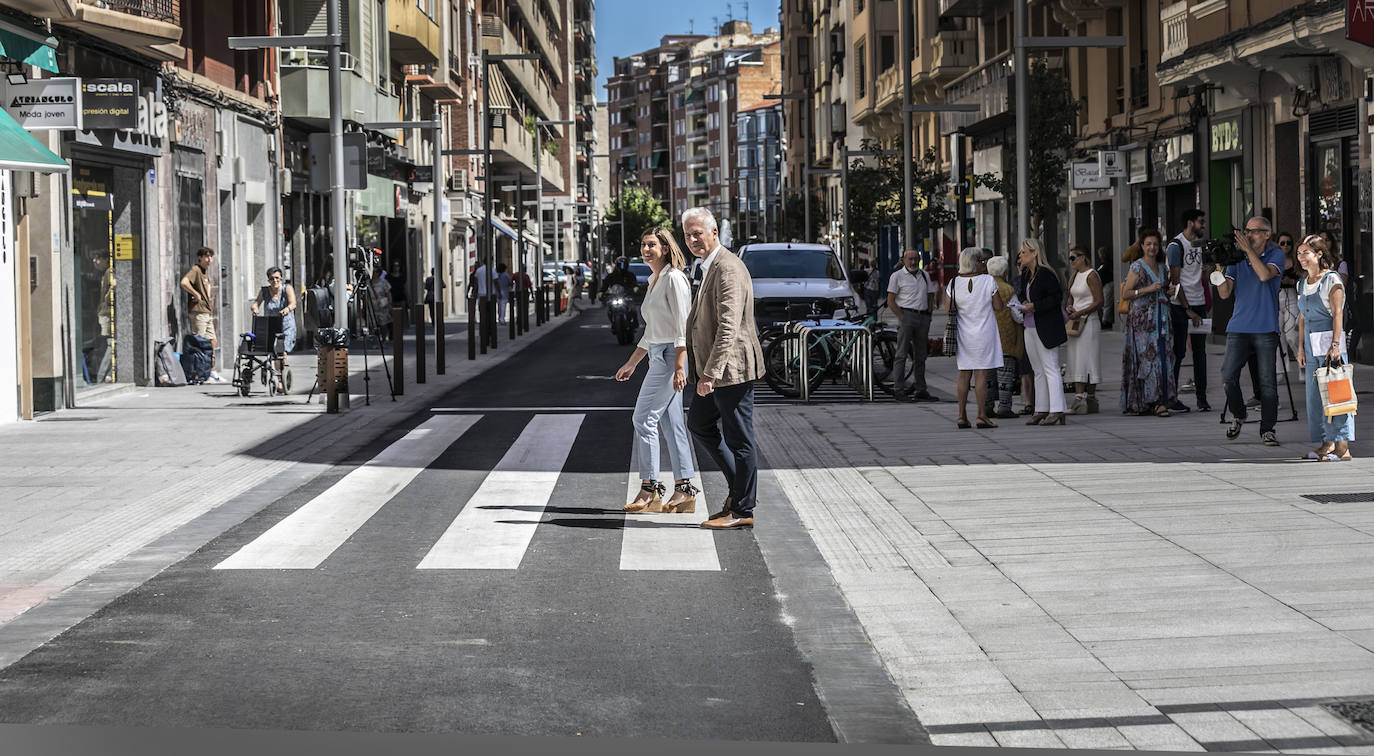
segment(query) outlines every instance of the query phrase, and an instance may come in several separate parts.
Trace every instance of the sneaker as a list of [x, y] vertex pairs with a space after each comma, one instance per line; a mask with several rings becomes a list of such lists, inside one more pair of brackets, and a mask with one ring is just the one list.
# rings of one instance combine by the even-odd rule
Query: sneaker
[[925, 391], [914, 393], [913, 400], [919, 402], [940, 402], [939, 398], [932, 395]]
[[1238, 438], [1241, 432], [1243, 423], [1242, 420], [1233, 418], [1226, 432], [1226, 438], [1229, 440], [1234, 440]]
[[1267, 446], [1279, 446], [1280, 444], [1277, 439], [1275, 431], [1272, 430], [1263, 432], [1260, 434], [1263, 444]]
[[1208, 412], [1212, 410], [1212, 408], [1208, 402], [1204, 399], [1199, 401], [1197, 405], [1197, 410], [1200, 412]]
[[1190, 379], [1183, 382], [1179, 389], [1178, 389], [1180, 393], [1193, 393], [1196, 389], [1194, 381]]
[[211, 383], [226, 383], [226, 380], [216, 372], [212, 371], [207, 381]]
[[1176, 399], [1167, 406], [1169, 410], [1174, 413], [1187, 413], [1191, 411], [1191, 409]]

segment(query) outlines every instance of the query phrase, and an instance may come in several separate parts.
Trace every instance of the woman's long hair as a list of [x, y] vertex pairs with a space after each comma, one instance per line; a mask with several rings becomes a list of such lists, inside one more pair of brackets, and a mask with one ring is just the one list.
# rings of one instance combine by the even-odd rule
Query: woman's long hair
[[1325, 238], [1320, 234], [1313, 234], [1306, 237], [1295, 247], [1298, 251], [1303, 247], [1307, 247], [1317, 253], [1320, 269], [1325, 270], [1335, 269], [1339, 264], [1339, 260], [1336, 254], [1328, 245]]
[[685, 257], [680, 248], [676, 243], [671, 230], [661, 226], [656, 226], [645, 230], [641, 236], [641, 239], [651, 236], [656, 238], [660, 246], [668, 252], [668, 263], [670, 267], [679, 270], [685, 269], [686, 265]]

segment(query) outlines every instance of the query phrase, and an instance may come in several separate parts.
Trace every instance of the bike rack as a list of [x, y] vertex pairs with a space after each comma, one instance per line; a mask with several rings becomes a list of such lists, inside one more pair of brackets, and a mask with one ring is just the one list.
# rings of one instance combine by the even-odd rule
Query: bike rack
[[[809, 403], [810, 393], [808, 375], [809, 337], [813, 334], [842, 333], [846, 347], [853, 344], [854, 348], [849, 351], [846, 368], [850, 386], [858, 391], [861, 398], [867, 401], [873, 401], [872, 348], [872, 334], [866, 327], [840, 320], [820, 320], [812, 322], [804, 321], [789, 323], [787, 330], [798, 334], [798, 340], [788, 340], [786, 357], [789, 364], [796, 358], [799, 365], [798, 377], [801, 400]], [[799, 354], [793, 354], [798, 345], [802, 345]]]

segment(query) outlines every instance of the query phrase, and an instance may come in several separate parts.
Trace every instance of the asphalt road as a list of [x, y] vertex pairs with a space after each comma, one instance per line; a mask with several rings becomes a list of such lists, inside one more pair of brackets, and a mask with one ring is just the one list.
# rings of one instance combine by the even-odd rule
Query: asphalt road
[[[634, 401], [639, 383], [606, 381], [630, 350], [616, 345], [597, 310], [449, 394], [432, 409], [414, 415], [367, 449], [282, 498], [0, 673], [0, 721], [11, 723], [525, 735], [561, 735], [832, 742], [837, 738], [814, 687], [812, 667], [798, 650], [754, 535], [748, 531], [709, 533], [694, 526], [722, 499], [720, 475], [706, 472], [697, 516], [624, 516], [632, 442], [629, 410]], [[711, 555], [719, 569], [672, 569], [677, 560]], [[295, 558], [303, 561], [288, 568], [263, 565]]]

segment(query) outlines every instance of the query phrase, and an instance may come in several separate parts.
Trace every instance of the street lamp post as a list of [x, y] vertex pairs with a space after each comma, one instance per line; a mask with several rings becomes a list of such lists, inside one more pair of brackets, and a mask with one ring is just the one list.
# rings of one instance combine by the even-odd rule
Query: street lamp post
[[[802, 236], [802, 242], [810, 242], [811, 205], [810, 198], [810, 185], [809, 181], [812, 146], [810, 123], [810, 110], [805, 102], [800, 107], [802, 114], [805, 153], [803, 165], [804, 226]], [[803, 93], [789, 93], [773, 94], [769, 93], [761, 97], [766, 100], [805, 100], [808, 96]]]
[[[516, 254], [512, 256], [512, 266], [518, 269], [526, 265], [526, 249], [524, 237], [525, 233], [524, 207], [532, 202], [523, 200], [523, 191], [534, 188], [538, 185], [517, 184], [500, 187], [503, 192], [514, 191], [516, 195], [517, 241]], [[513, 305], [508, 319], [509, 327], [509, 338], [513, 341], [517, 334], [517, 319]]]
[[[814, 169], [807, 165], [803, 169], [803, 174], [808, 187], [810, 183], [810, 177], [814, 175], [836, 175], [841, 176], [841, 202], [842, 206], [841, 215], [841, 237], [840, 242], [844, 250], [848, 248], [847, 240], [848, 192], [848, 172], [847, 161], [845, 161], [845, 167], [840, 169]], [[847, 258], [844, 264], [849, 265]]]
[[[475, 360], [477, 353], [477, 339], [475, 335], [475, 326], [478, 316], [475, 306], [467, 311], [468, 331], [468, 360]], [[441, 151], [441, 155], [470, 156], [487, 156], [487, 151], [483, 149], [450, 149]], [[423, 337], [422, 316], [416, 318], [421, 322], [417, 329], [417, 345], [421, 342]], [[484, 178], [490, 171], [484, 164], [483, 173]], [[436, 283], [436, 288], [440, 288], [441, 278]], [[482, 231], [487, 234], [491, 229], [488, 227]], [[466, 274], [466, 260], [463, 269]], [[481, 352], [485, 353], [485, 343]], [[464, 281], [466, 287], [466, 275]]]
[[541, 282], [542, 284], [542, 267], [544, 262], [543, 241], [545, 236], [544, 227], [542, 184], [542, 126], [556, 126], [575, 125], [575, 120], [550, 120], [536, 119], [535, 124], [536, 150], [536, 187], [537, 200], [536, 205], [537, 225], [539, 236], [538, 243]]

